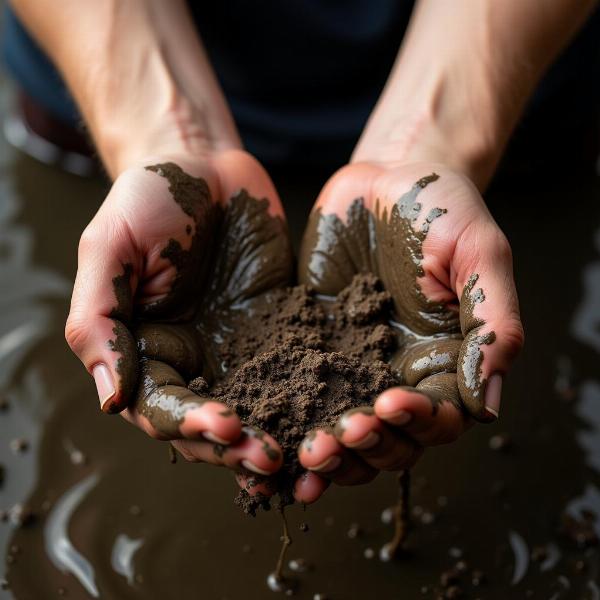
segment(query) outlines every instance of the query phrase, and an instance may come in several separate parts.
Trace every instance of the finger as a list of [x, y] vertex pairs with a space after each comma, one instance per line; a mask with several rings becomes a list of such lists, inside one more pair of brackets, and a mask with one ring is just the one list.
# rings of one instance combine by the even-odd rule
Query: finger
[[200, 345], [196, 329], [189, 325], [154, 323], [142, 323], [135, 328], [134, 335], [136, 340], [139, 356], [166, 363], [188, 379], [201, 372], [202, 362], [199, 350]]
[[309, 433], [302, 443], [299, 449], [299, 459], [302, 466], [326, 479], [332, 480], [339, 485], [355, 485], [369, 482], [376, 476], [377, 470], [367, 464], [354, 453], [345, 449], [343, 445], [339, 443], [333, 432], [320, 429]]
[[160, 361], [144, 359], [140, 363], [140, 381], [133, 405], [125, 413], [129, 421], [137, 425], [153, 437], [164, 440], [181, 438], [196, 439], [203, 437], [220, 444], [228, 444], [238, 440], [242, 427], [239, 419], [232, 410], [223, 404], [197, 395], [187, 388], [181, 375], [170, 366]]
[[376, 415], [372, 407], [362, 407], [345, 412], [336, 425], [334, 430], [337, 438], [344, 446], [353, 451], [367, 463], [376, 469], [394, 471], [412, 467], [422, 454], [422, 448], [408, 437], [384, 424]]
[[[374, 169], [365, 165], [355, 165], [351, 168], [360, 171], [357, 176], [349, 180], [346, 176], [349, 168], [340, 169], [325, 185], [310, 215], [302, 241], [298, 261], [298, 276], [300, 283], [309, 284], [322, 294], [335, 295], [350, 283], [355, 275], [360, 272], [375, 272], [370, 245], [370, 236], [369, 216], [363, 205], [363, 199], [367, 197], [371, 180], [374, 176]], [[348, 231], [347, 222], [353, 222], [353, 231]]]
[[127, 405], [133, 394], [137, 379], [137, 356], [135, 343], [126, 325], [131, 317], [133, 292], [137, 284], [135, 264], [136, 257], [131, 254], [126, 226], [113, 223], [108, 228], [102, 220], [94, 221], [82, 235], [79, 246], [78, 267], [65, 334], [68, 344], [94, 378], [99, 396], [101, 410], [108, 413], [120, 412]]
[[184, 440], [174, 440], [171, 444], [190, 462], [205, 462], [238, 470], [244, 470], [257, 475], [267, 476], [276, 472], [282, 466], [283, 458], [280, 447], [272, 437], [265, 433], [249, 427], [244, 427], [242, 434], [236, 443], [229, 446], [225, 446], [204, 441]]
[[296, 480], [294, 487], [294, 498], [299, 502], [306, 504], [310, 504], [319, 499], [329, 486], [330, 481], [311, 471], [306, 471]]
[[[463, 404], [474, 418], [483, 422], [494, 421], [498, 416], [500, 407], [502, 380], [516, 354], [520, 350], [524, 339], [512, 269], [512, 257], [510, 247], [502, 232], [494, 224], [487, 231], [478, 234], [476, 246], [465, 235], [465, 240], [458, 243], [453, 261], [457, 274], [457, 289], [461, 292], [460, 311], [460, 322], [464, 340], [459, 355], [458, 372], [458, 385]], [[478, 248], [476, 254], [472, 255], [474, 247]]]
[[375, 402], [375, 412], [378, 417], [393, 427], [398, 427], [420, 445], [429, 446], [453, 442], [471, 425], [461, 408], [456, 383], [456, 374], [436, 374], [422, 380], [416, 388], [402, 387], [391, 388], [382, 393]]
[[409, 386], [415, 386], [423, 379], [434, 374], [448, 372], [456, 372], [459, 354], [462, 343], [460, 337], [448, 337], [446, 338], [437, 338], [424, 342], [416, 343], [406, 350], [402, 349], [390, 362], [393, 369], [401, 374], [403, 382]]
[[[221, 195], [225, 203], [225, 219], [228, 238], [224, 240], [219, 250], [215, 272], [214, 291], [220, 296], [227, 297], [232, 304], [243, 301], [267, 291], [290, 283], [293, 272], [293, 257], [283, 209], [277, 193], [267, 173], [253, 157], [240, 150], [231, 150], [220, 154], [214, 161], [220, 176]], [[243, 252], [239, 251], [239, 239], [243, 240]], [[245, 182], [246, 187], [240, 189], [240, 181]], [[233, 246], [228, 240], [235, 240]]]

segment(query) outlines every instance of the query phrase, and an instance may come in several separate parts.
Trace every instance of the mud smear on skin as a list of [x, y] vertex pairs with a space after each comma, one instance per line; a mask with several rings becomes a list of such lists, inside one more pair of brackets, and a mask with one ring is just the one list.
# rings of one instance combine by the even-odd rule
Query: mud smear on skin
[[[395, 499], [395, 478], [382, 476], [366, 487], [330, 489], [321, 501], [304, 513], [300, 506], [288, 509], [294, 541], [289, 558], [307, 560], [316, 567], [302, 575], [304, 585], [295, 597], [305, 600], [319, 592], [332, 598], [370, 597], [375, 589], [382, 600], [396, 598], [400, 588], [408, 598], [435, 598], [444, 592], [440, 576], [461, 562], [458, 578], [470, 597], [503, 600], [532, 593], [538, 598], [593, 598], [599, 563], [597, 548], [581, 549], [555, 532], [565, 507], [580, 521], [582, 506], [600, 512], [597, 496], [599, 474], [593, 448], [598, 439], [598, 350], [588, 341], [595, 327], [589, 319], [579, 328], [574, 319], [594, 312], [592, 285], [600, 258], [591, 241], [600, 224], [597, 179], [577, 182], [581, 210], [571, 212], [569, 226], [564, 225], [564, 199], [572, 196], [574, 182], [543, 188], [538, 177], [534, 185], [496, 190], [494, 214], [512, 241], [528, 344], [505, 383], [501, 422], [490, 427], [476, 427], [457, 444], [428, 451], [413, 474], [411, 547], [417, 551], [410, 563], [384, 563], [368, 556], [391, 538], [389, 526], [379, 522], [378, 512]], [[79, 579], [54, 567], [45, 550], [44, 532], [48, 511], [90, 474], [99, 473], [99, 480], [71, 515], [68, 534], [73, 545], [92, 566], [100, 597], [149, 600], [202, 594], [209, 598], [265, 598], [264, 576], [272, 567], [274, 546], [281, 532], [276, 519], [246, 519], [230, 501], [235, 491], [229, 472], [180, 462], [174, 467], [167, 462], [165, 447], [134, 431], [127, 423], [98, 414], [94, 384], [65, 346], [61, 329], [68, 307], [68, 280], [74, 276], [77, 239], [103, 197], [103, 186], [61, 174], [6, 152], [11, 161], [0, 173], [2, 250], [0, 254], [0, 325], [2, 348], [7, 348], [6, 335], [36, 321], [40, 310], [50, 313], [41, 335], [22, 346], [11, 346], [0, 363], [0, 380], [8, 408], [0, 416], [0, 462], [6, 466], [5, 482], [0, 491], [0, 509], [22, 504], [38, 517], [20, 529], [8, 522], [0, 524], [0, 542], [11, 563], [2, 565], [11, 587], [0, 594], [21, 599], [55, 597], [90, 598]], [[516, 563], [509, 533], [516, 532], [529, 549], [555, 543], [561, 558], [545, 571], [532, 559], [519, 584], [512, 586]], [[144, 542], [132, 555], [133, 581], [112, 568], [112, 553], [121, 535]], [[282, 192], [292, 208], [315, 196], [322, 182], [307, 190], [304, 175]], [[555, 393], [554, 366], [560, 357], [569, 359], [574, 371], [567, 383], [561, 369], [561, 390], [568, 385], [570, 401]], [[490, 451], [489, 436], [508, 431], [514, 441], [511, 452]], [[63, 444], [65, 437], [89, 458], [85, 465], [74, 465]], [[14, 455], [7, 441], [22, 435], [31, 442], [28, 453]], [[297, 531], [300, 521], [310, 524], [307, 536]], [[570, 474], [557, 484], [557, 469]], [[485, 579], [472, 577], [476, 569], [484, 571]], [[561, 286], [554, 284], [557, 271], [561, 274]]]

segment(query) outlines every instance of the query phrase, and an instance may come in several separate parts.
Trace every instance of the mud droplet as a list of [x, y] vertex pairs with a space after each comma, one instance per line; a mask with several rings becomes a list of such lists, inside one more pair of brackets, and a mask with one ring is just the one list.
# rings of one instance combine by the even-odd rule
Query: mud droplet
[[494, 451], [504, 452], [510, 449], [512, 445], [512, 441], [510, 435], [507, 433], [499, 433], [490, 437], [489, 442], [489, 448]]
[[363, 535], [363, 531], [359, 524], [356, 523], [352, 523], [349, 527], [348, 531], [347, 532], [347, 537], [350, 539], [355, 539]]
[[25, 527], [31, 524], [35, 519], [35, 514], [29, 508], [24, 505], [19, 503], [14, 505], [9, 512], [9, 519], [15, 526], [20, 527]]
[[380, 518], [382, 523], [388, 525], [392, 523], [394, 519], [394, 515], [395, 507], [388, 507], [382, 511]]
[[310, 570], [312, 566], [306, 559], [302, 558], [296, 558], [298, 559], [293, 559], [289, 561], [288, 565], [290, 569], [294, 572], [299, 573], [304, 573]]
[[281, 593], [285, 593], [289, 590], [291, 590], [293, 594], [294, 586], [294, 582], [287, 578], [279, 576], [275, 572], [268, 574], [267, 581], [267, 585], [271, 591]]

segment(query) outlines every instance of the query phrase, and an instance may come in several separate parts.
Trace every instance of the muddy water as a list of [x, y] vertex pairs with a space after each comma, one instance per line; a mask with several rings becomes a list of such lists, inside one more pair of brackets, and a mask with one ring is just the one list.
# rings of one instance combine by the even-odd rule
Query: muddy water
[[[0, 493], [0, 509], [9, 511], [0, 525], [1, 574], [11, 585], [0, 596], [22, 600], [51, 598], [162, 599], [166, 598], [257, 599], [276, 597], [264, 583], [277, 558], [281, 522], [275, 513], [247, 519], [232, 503], [235, 487], [229, 472], [201, 465], [170, 464], [166, 445], [145, 438], [117, 417], [100, 414], [92, 382], [66, 347], [62, 332], [75, 265], [76, 244], [80, 232], [100, 203], [105, 185], [61, 174], [12, 152], [0, 140], [0, 394], [9, 406], [0, 412], [0, 462], [6, 470]], [[294, 576], [301, 582], [295, 597], [306, 598], [435, 598], [441, 574], [461, 560], [467, 564], [459, 582], [470, 598], [600, 598], [600, 557], [596, 548], [584, 550], [556, 533], [564, 510], [580, 521], [586, 509], [600, 513], [600, 181], [594, 177], [574, 183], [498, 188], [490, 197], [490, 204], [513, 244], [528, 344], [506, 383], [501, 420], [493, 426], [477, 426], [457, 444], [429, 451], [413, 473], [411, 555], [403, 560], [385, 563], [378, 559], [379, 548], [391, 537], [391, 525], [382, 523], [381, 514], [396, 498], [395, 476], [382, 476], [371, 485], [353, 489], [331, 489], [314, 508], [291, 507], [288, 517], [294, 541], [288, 556], [302, 566]], [[281, 188], [294, 227], [303, 220], [320, 181], [300, 184], [285, 176]], [[473, 586], [472, 568], [485, 572], [483, 584]], [[29, 448], [19, 452], [12, 440], [26, 439]], [[504, 450], [490, 449], [502, 445], [502, 433], [510, 443]]]

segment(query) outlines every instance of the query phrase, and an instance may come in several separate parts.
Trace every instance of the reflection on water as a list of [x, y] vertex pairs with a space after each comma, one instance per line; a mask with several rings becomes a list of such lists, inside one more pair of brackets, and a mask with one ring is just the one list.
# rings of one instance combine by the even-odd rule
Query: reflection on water
[[56, 503], [48, 515], [44, 531], [45, 547], [47, 555], [57, 569], [65, 573], [72, 573], [85, 589], [94, 597], [99, 597], [99, 592], [95, 582], [94, 569], [90, 563], [75, 547], [70, 539], [68, 530], [71, 518], [83, 499], [97, 483], [99, 478], [97, 474], [92, 474], [66, 492]]
[[129, 584], [133, 584], [135, 575], [133, 560], [135, 554], [143, 543], [143, 539], [134, 539], [130, 538], [125, 534], [119, 534], [116, 538], [111, 557], [111, 563], [114, 570], [125, 577]]
[[509, 531], [508, 537], [514, 556], [514, 570], [510, 585], [517, 585], [525, 576], [527, 572], [529, 564], [529, 550], [526, 543], [520, 534], [514, 531]]

